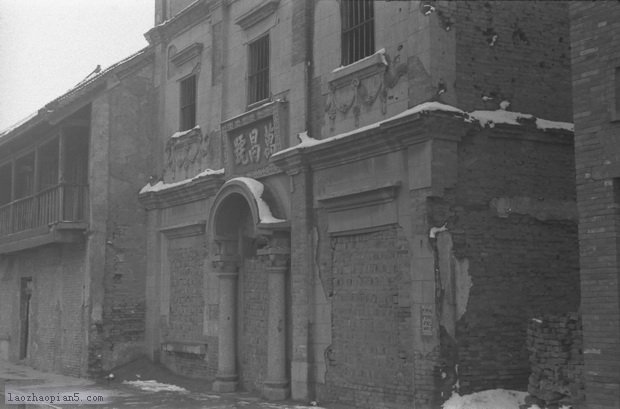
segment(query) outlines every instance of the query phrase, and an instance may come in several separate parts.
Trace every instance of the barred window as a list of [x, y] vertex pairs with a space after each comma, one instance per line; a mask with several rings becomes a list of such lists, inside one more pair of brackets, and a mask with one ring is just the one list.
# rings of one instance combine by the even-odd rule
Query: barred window
[[183, 131], [193, 128], [196, 124], [196, 76], [194, 75], [188, 77], [180, 82], [180, 130]]
[[372, 0], [341, 0], [341, 19], [342, 33], [341, 37], [342, 43], [342, 65], [347, 65], [371, 55], [375, 52], [374, 33], [374, 8]]
[[249, 45], [248, 95], [248, 103], [251, 104], [268, 98], [270, 93], [269, 78], [269, 59], [270, 55], [269, 42], [269, 36], [267, 35], [256, 40]]

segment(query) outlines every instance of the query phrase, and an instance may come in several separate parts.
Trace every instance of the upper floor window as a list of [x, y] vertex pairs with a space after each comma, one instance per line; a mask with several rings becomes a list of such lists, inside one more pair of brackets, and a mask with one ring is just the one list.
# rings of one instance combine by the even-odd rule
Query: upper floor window
[[195, 127], [196, 123], [196, 75], [191, 75], [180, 82], [180, 130], [183, 131]]
[[612, 112], [613, 120], [620, 120], [620, 67], [616, 67], [614, 73], [614, 92], [615, 90], [614, 107]]
[[374, 33], [374, 8], [372, 0], [341, 0], [341, 18], [342, 36], [341, 34], [342, 65], [347, 65], [371, 55], [375, 52]]
[[249, 59], [248, 82], [248, 103], [251, 104], [266, 99], [270, 96], [269, 73], [270, 54], [269, 41], [269, 35], [266, 35], [249, 44]]

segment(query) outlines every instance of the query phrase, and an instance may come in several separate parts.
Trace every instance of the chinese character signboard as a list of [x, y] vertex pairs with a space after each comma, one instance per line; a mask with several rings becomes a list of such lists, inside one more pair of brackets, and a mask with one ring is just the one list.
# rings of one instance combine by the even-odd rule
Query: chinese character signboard
[[283, 148], [281, 132], [282, 106], [282, 102], [274, 102], [265, 107], [228, 121], [221, 126], [226, 133], [228, 146], [226, 152], [226, 171], [236, 175], [242, 174], [253, 177], [277, 173], [277, 169], [269, 162], [269, 158], [275, 153]]

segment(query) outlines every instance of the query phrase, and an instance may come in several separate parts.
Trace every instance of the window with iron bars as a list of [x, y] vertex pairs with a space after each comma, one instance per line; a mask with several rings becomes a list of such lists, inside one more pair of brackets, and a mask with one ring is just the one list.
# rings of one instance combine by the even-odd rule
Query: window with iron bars
[[180, 82], [180, 130], [182, 131], [192, 129], [196, 124], [196, 76], [194, 75], [188, 77]]
[[248, 104], [250, 104], [269, 98], [270, 94], [269, 75], [269, 59], [270, 55], [269, 42], [269, 35], [266, 35], [249, 44], [249, 59], [248, 82]]
[[375, 52], [374, 32], [374, 8], [372, 0], [341, 0], [341, 20], [342, 34], [341, 32], [342, 65], [347, 65], [371, 55]]

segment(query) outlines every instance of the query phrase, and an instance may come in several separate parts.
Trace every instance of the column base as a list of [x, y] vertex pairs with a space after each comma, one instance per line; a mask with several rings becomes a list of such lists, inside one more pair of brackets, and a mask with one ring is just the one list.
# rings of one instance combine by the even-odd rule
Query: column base
[[279, 381], [265, 381], [263, 385], [263, 396], [268, 400], [275, 401], [286, 400], [289, 396], [289, 384], [287, 380], [283, 380]]
[[237, 390], [238, 382], [238, 377], [235, 375], [216, 375], [216, 379], [214, 383], [212, 388], [214, 392], [221, 393], [225, 393], [234, 392]]

